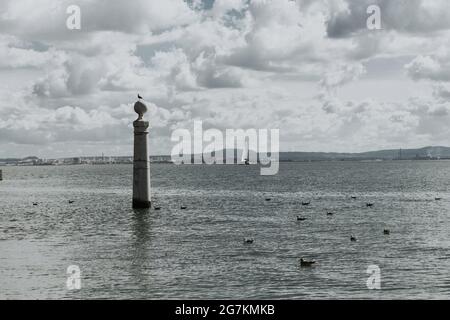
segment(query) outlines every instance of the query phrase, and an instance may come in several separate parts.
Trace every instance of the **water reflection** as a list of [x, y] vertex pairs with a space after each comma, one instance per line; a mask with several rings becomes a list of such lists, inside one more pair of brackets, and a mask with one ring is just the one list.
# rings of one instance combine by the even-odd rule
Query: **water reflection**
[[132, 234], [133, 238], [132, 247], [133, 253], [132, 255], [131, 272], [134, 282], [142, 286], [146, 286], [148, 279], [148, 273], [146, 272], [147, 266], [151, 260], [149, 256], [151, 241], [152, 238], [150, 232], [151, 222], [150, 209], [133, 209], [132, 222]]

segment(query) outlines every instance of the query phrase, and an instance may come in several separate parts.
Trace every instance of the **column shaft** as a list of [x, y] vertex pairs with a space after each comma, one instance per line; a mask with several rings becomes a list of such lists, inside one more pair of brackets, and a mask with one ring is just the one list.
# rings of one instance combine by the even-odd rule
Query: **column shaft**
[[133, 208], [149, 208], [151, 204], [150, 175], [150, 167], [148, 149], [148, 130], [149, 122], [141, 120], [135, 120], [133, 124], [134, 128], [134, 149], [133, 172]]

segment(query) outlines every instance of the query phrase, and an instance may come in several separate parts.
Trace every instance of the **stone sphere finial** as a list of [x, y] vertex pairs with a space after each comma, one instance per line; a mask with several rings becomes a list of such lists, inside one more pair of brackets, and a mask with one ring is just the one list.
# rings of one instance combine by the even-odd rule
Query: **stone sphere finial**
[[137, 120], [141, 120], [143, 117], [143, 116], [147, 111], [148, 110], [146, 104], [139, 100], [134, 105], [134, 109], [135, 111], [139, 116]]

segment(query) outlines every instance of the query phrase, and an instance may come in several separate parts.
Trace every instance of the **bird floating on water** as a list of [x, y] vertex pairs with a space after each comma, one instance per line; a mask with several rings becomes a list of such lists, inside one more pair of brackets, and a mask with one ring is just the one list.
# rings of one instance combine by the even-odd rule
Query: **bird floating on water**
[[157, 206], [153, 208], [155, 209], [153, 210], [160, 210], [162, 208], [158, 206]]
[[388, 235], [390, 234], [390, 230], [388, 229], [384, 229], [383, 232], [383, 234]]
[[351, 199], [357, 199], [357, 197], [355, 196], [351, 196]]
[[373, 207], [374, 203], [366, 203], [366, 206], [369, 207]]
[[37, 202], [33, 202], [33, 206], [37, 206], [39, 204]]
[[351, 236], [350, 239], [350, 241], [354, 242], [358, 241], [357, 240], [355, 236]]
[[443, 199], [439, 197], [436, 197], [435, 200], [438, 201]]
[[244, 244], [252, 244], [254, 241], [254, 239], [250, 238], [244, 238], [243, 240]]
[[305, 217], [297, 216], [297, 221], [304, 221], [307, 219]]
[[316, 261], [312, 260], [304, 260], [302, 257], [300, 260], [300, 266], [303, 267], [309, 267], [314, 266], [312, 265], [316, 263]]
[[304, 206], [310, 205], [310, 201], [303, 201], [302, 204]]
[[330, 216], [334, 215], [334, 213], [332, 212], [327, 212], [327, 215]]
[[188, 208], [186, 207], [188, 206], [182, 206], [179, 208], [184, 209]]
[[265, 201], [271, 201], [271, 198], [266, 198]]
[[68, 203], [70, 204], [74, 203], [74, 200], [69, 200]]

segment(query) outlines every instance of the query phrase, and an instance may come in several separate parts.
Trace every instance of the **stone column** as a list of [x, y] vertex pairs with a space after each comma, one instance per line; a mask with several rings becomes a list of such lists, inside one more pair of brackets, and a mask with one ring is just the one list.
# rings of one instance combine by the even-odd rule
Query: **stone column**
[[148, 150], [148, 140], [147, 142], [149, 122], [143, 120], [143, 115], [147, 110], [147, 106], [140, 100], [134, 104], [134, 109], [139, 115], [138, 119], [133, 122], [134, 130], [134, 149], [133, 172], [133, 208], [148, 208], [151, 206], [150, 177], [150, 166]]

